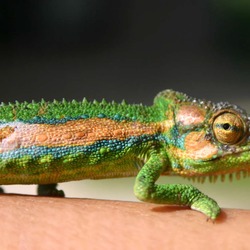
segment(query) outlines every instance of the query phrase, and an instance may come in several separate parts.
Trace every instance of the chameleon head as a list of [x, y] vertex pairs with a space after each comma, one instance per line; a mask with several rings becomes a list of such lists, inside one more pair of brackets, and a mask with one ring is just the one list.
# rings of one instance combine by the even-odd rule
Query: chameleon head
[[219, 103], [215, 104], [211, 102], [191, 98], [181, 93], [168, 90], [160, 93], [155, 100], [155, 104], [165, 108], [166, 120], [164, 135], [165, 140], [168, 145], [167, 153], [169, 157], [171, 165], [171, 172], [181, 175], [188, 176], [213, 176], [226, 173], [241, 172], [245, 174], [250, 171], [250, 150], [249, 127], [250, 121], [245, 111], [237, 106], [226, 103]]

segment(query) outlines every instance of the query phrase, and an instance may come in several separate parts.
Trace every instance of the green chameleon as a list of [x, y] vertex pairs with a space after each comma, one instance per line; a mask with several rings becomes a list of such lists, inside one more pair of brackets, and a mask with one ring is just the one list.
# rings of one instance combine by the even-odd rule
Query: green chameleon
[[136, 176], [134, 188], [134, 193], [139, 200], [160, 204], [174, 204], [188, 206], [205, 214], [208, 218], [216, 219], [220, 212], [220, 208], [216, 202], [191, 185], [177, 184], [155, 184], [160, 175], [177, 175], [204, 179], [207, 175], [211, 178], [226, 174], [247, 175], [250, 168], [250, 162], [249, 119], [245, 111], [234, 105], [227, 103], [214, 103], [191, 98], [182, 93], [170, 90], [166, 90], [156, 95], [153, 106], [129, 105], [124, 102], [118, 104], [114, 102], [108, 103], [104, 100], [100, 102], [76, 101], [69, 102], [65, 101], [41, 102], [0, 104], [0, 184], [38, 184], [38, 195], [64, 196], [63, 191], [56, 189], [56, 183], [84, 179], [116, 178], [121, 177]]

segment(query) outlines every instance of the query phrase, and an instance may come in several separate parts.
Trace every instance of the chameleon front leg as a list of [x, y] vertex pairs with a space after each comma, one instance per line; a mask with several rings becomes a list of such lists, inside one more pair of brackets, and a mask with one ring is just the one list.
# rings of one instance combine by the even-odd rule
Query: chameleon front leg
[[161, 204], [171, 204], [188, 206], [192, 209], [197, 210], [201, 212], [207, 216], [212, 219], [216, 219], [220, 212], [220, 209], [217, 203], [212, 199], [202, 193], [196, 188], [191, 185], [177, 184], [155, 184], [156, 181], [169, 163], [167, 157], [164, 152], [153, 152], [148, 160], [137, 175], [134, 188], [134, 192], [137, 198], [142, 201]]

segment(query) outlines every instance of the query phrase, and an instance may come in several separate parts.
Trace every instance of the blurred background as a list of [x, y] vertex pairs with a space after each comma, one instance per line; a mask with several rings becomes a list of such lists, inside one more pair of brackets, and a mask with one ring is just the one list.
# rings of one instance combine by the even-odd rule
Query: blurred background
[[[76, 0], [66, 1], [62, 0], [36, 1], [26, 0], [22, 1], [0, 1], [0, 101], [6, 102], [39, 100], [43, 98], [49, 100], [66, 98], [80, 100], [84, 97], [100, 100], [104, 97], [109, 101], [114, 100], [118, 102], [124, 99], [131, 103], [151, 104], [154, 96], [161, 90], [169, 88], [184, 92], [192, 96], [209, 99], [213, 101], [229, 101], [237, 104], [250, 111], [249, 89], [250, 75], [250, 2], [242, 0], [235, 1], [217, 0], [190, 1], [136, 0], [119, 1], [115, 0]], [[128, 200], [136, 200], [133, 195], [134, 177], [125, 179], [96, 181], [83, 181], [60, 184], [68, 197], [83, 197]], [[212, 184], [195, 185], [203, 191], [217, 200], [222, 207], [250, 208], [250, 178], [238, 181]], [[5, 191], [35, 194], [35, 186], [7, 186]], [[191, 182], [175, 177], [160, 179], [161, 183], [189, 183]]]

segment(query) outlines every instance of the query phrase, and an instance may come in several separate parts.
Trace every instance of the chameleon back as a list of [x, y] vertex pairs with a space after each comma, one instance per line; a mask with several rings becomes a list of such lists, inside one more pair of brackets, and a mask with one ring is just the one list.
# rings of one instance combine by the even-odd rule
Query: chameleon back
[[6, 105], [2, 104], [0, 110], [0, 184], [29, 183], [53, 183], [90, 178], [94, 179], [129, 176], [135, 176], [145, 160], [147, 149], [152, 142], [158, 141], [160, 126], [160, 116], [154, 107], [146, 107], [142, 105], [128, 105], [124, 102], [120, 104], [103, 101], [99, 103], [95, 101], [91, 103], [84, 100], [80, 102], [68, 102], [64, 101], [51, 103], [43, 101], [39, 103], [19, 103]]
[[236, 106], [225, 103], [216, 104], [188, 97], [184, 94], [170, 90], [166, 90], [158, 94], [154, 101], [154, 105], [149, 107], [141, 105], [129, 105], [124, 102], [120, 104], [94, 101], [70, 102], [62, 101], [30, 103], [1, 104], [0, 112], [0, 184], [27, 183], [54, 183], [80, 179], [93, 178], [92, 179], [130, 176], [135, 176], [149, 157], [152, 149], [164, 148], [168, 161], [163, 171], [164, 174], [174, 174], [186, 176], [212, 176], [239, 171], [248, 172], [250, 158], [249, 154], [248, 133], [249, 121], [244, 111]]

